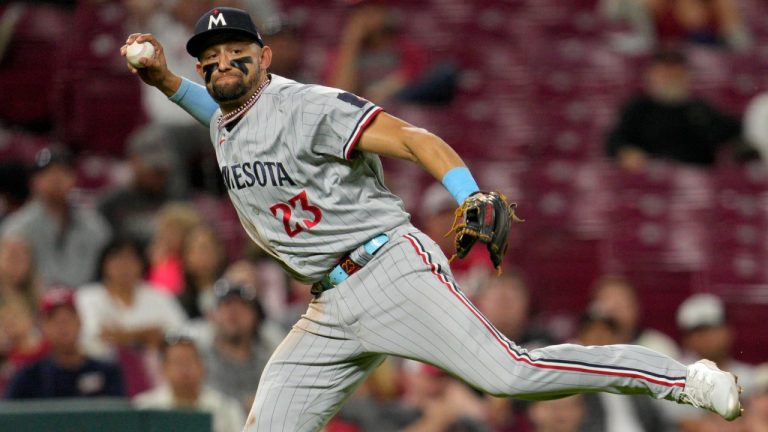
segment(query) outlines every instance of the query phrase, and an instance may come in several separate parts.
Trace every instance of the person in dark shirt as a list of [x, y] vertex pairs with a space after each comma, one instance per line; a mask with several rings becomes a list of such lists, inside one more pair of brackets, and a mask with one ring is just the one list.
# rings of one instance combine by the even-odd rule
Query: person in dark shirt
[[649, 158], [661, 158], [701, 166], [710, 166], [715, 163], [717, 154], [723, 145], [738, 138], [741, 133], [741, 124], [738, 119], [722, 112], [705, 101], [694, 97], [691, 93], [689, 72], [684, 54], [676, 51], [664, 51], [656, 54], [646, 72], [646, 88], [644, 92], [627, 102], [623, 108], [618, 122], [608, 136], [606, 150], [608, 156], [616, 159], [621, 167], [633, 171], [642, 170]]
[[146, 126], [133, 133], [128, 139], [127, 158], [131, 174], [131, 181], [128, 185], [111, 188], [106, 191], [98, 204], [98, 209], [111, 226], [116, 236], [127, 237], [137, 241], [144, 247], [150, 244], [156, 230], [155, 215], [161, 207], [169, 202], [183, 197], [182, 191], [185, 187], [176, 173], [179, 163], [177, 155], [166, 145], [172, 138], [165, 130], [156, 126]]
[[12, 378], [4, 396], [8, 399], [57, 398], [74, 397], [123, 397], [125, 393], [121, 371], [116, 365], [100, 362], [89, 358], [82, 354], [77, 344], [80, 327], [80, 321], [74, 305], [74, 293], [67, 289], [55, 289], [45, 294], [41, 302], [42, 330], [50, 345], [50, 354], [40, 360], [18, 371]]

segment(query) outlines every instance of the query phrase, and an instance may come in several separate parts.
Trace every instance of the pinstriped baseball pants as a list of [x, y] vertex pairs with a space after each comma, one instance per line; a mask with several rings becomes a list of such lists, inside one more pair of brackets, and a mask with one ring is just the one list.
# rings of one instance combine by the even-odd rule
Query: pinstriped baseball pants
[[677, 399], [685, 383], [686, 367], [669, 357], [640, 346], [620, 345], [593, 347], [565, 344], [527, 351], [502, 336], [464, 296], [451, 277], [447, 260], [433, 241], [412, 226], [403, 226], [390, 233], [390, 242], [379, 251], [374, 260], [337, 287], [325, 292], [310, 303], [308, 310], [277, 349], [266, 366], [244, 432], [317, 431], [333, 416], [362, 380], [388, 355], [411, 358], [435, 365], [459, 377], [474, 387], [490, 394], [528, 399], [549, 399], [579, 393], [600, 391], [629, 394], [646, 394], [656, 398]]

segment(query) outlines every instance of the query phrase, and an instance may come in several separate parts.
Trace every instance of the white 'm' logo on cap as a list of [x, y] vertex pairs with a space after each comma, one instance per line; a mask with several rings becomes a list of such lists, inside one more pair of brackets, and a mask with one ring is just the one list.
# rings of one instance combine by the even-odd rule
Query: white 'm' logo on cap
[[209, 23], [208, 27], [209, 31], [214, 25], [221, 25], [226, 26], [227, 24], [222, 13], [217, 15], [211, 15], [209, 18]]

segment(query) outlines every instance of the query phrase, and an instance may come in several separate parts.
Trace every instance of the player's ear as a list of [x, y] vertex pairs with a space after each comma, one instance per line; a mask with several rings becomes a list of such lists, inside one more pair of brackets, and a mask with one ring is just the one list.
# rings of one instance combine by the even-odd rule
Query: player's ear
[[261, 69], [266, 71], [269, 67], [271, 63], [272, 57], [272, 52], [270, 47], [265, 45], [261, 50]]

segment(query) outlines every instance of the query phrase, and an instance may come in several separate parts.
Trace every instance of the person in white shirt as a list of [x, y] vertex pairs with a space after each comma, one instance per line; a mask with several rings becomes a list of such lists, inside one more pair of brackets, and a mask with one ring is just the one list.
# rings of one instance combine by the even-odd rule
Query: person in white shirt
[[[738, 360], [733, 349], [735, 338], [734, 330], [729, 324], [725, 305], [722, 299], [714, 294], [704, 293], [696, 293], [685, 299], [677, 309], [676, 319], [678, 328], [681, 334], [682, 357], [683, 361], [699, 356], [704, 356], [715, 361], [722, 369], [737, 375], [745, 395], [753, 391], [755, 366]], [[689, 431], [709, 431], [728, 432], [739, 425], [742, 421], [731, 424], [722, 421], [716, 416], [710, 416], [697, 410], [691, 410], [690, 407], [672, 405], [669, 409], [680, 430]], [[755, 323], [757, 329], [759, 324]]]
[[143, 409], [151, 408], [162, 409], [192, 409], [207, 412], [212, 414], [213, 432], [230, 432], [240, 430], [245, 422], [245, 414], [239, 403], [235, 400], [203, 384], [204, 368], [200, 354], [192, 339], [181, 335], [170, 335], [161, 346], [162, 370], [165, 383], [149, 391], [137, 395], [133, 400], [135, 407]]
[[120, 346], [133, 347], [158, 348], [165, 333], [183, 326], [186, 320], [184, 312], [173, 296], [154, 288], [143, 280], [145, 265], [141, 251], [133, 240], [117, 239], [107, 246], [100, 261], [98, 282], [81, 287], [77, 292], [76, 303], [83, 325], [82, 343], [87, 352], [94, 357], [105, 359], [114, 358], [115, 348]]

